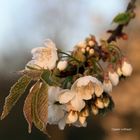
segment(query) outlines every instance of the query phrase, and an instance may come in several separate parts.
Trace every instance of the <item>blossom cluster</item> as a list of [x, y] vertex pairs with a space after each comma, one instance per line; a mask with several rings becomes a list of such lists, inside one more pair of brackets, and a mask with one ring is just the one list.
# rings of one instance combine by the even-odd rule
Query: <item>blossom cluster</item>
[[93, 35], [91, 35], [83, 41], [77, 44], [76, 45], [71, 53], [67, 53], [60, 51], [50, 39], [46, 40], [43, 47], [34, 48], [31, 52], [33, 56], [31, 61], [28, 62], [23, 73], [34, 78], [35, 81], [41, 80], [41, 81], [46, 83], [48, 87], [48, 90], [46, 94], [48, 94], [48, 118], [46, 124], [51, 124], [58, 125], [60, 129], [64, 129], [67, 124], [73, 125], [77, 127], [85, 127], [87, 124], [87, 119], [91, 113], [93, 115], [98, 115], [103, 114], [109, 111], [114, 107], [114, 103], [112, 99], [110, 94], [114, 86], [118, 85], [119, 81], [123, 78], [131, 75], [132, 71], [132, 67], [115, 42], [109, 43], [103, 40], [99, 44]]

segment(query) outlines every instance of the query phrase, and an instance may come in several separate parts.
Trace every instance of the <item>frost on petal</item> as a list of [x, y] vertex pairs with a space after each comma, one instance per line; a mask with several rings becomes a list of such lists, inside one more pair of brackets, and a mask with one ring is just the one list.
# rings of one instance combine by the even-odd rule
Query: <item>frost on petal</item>
[[79, 97], [77, 94], [75, 96], [70, 102], [73, 107], [75, 111], [79, 111], [80, 112], [85, 106], [85, 102], [80, 98]]
[[125, 61], [124, 61], [122, 65], [122, 72], [124, 76], [130, 76], [132, 73], [133, 68], [132, 68], [131, 64], [130, 64]]
[[59, 95], [58, 100], [61, 104], [63, 104], [68, 103], [71, 99], [72, 101], [72, 99], [75, 95], [76, 93], [73, 91], [67, 90], [67, 91], [62, 93], [62, 94]]
[[117, 73], [115, 72], [109, 72], [109, 78], [112, 84], [112, 85], [116, 86], [119, 82], [119, 77]]
[[48, 123], [51, 124], [57, 124], [59, 120], [63, 118], [64, 116], [64, 112], [61, 107], [61, 105], [52, 105], [54, 104], [48, 106]]
[[102, 84], [95, 84], [95, 94], [98, 98], [99, 97], [101, 96], [103, 92], [103, 88]]
[[66, 122], [69, 123], [73, 123], [77, 121], [78, 117], [78, 113], [75, 111], [70, 111], [67, 116], [67, 118]]

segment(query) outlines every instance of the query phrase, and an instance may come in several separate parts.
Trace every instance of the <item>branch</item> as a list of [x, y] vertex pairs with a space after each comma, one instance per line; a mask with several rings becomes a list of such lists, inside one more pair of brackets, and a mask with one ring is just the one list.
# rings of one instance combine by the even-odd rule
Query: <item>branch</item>
[[[108, 44], [109, 43], [116, 40], [118, 38], [122, 36], [123, 34], [123, 28], [127, 25], [123, 24], [121, 25], [119, 25], [115, 28], [117, 29], [115, 29], [111, 32], [111, 36], [107, 39]], [[129, 12], [134, 13], [135, 5], [136, 0], [131, 0], [128, 5], [126, 11], [127, 12]], [[130, 21], [126, 24], [128, 25]]]

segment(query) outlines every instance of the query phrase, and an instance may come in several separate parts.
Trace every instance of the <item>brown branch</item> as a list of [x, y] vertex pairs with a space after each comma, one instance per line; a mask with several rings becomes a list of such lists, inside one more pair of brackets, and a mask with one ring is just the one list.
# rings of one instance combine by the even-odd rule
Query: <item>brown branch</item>
[[[123, 28], [127, 25], [122, 24], [124, 25], [119, 25], [116, 27], [117, 28], [112, 31], [110, 36], [107, 40], [108, 44], [109, 43], [113, 41], [117, 41], [115, 40], [120, 37], [123, 33]], [[128, 5], [126, 11], [127, 12], [129, 12], [134, 13], [135, 5], [136, 0], [131, 0]], [[126, 24], [128, 25], [130, 21]]]

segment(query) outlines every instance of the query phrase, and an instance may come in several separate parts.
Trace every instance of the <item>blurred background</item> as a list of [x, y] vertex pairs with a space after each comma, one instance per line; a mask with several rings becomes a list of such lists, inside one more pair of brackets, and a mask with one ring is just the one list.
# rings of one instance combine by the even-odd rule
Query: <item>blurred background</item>
[[[4, 103], [4, 98], [9, 94], [9, 90], [12, 85], [17, 79], [18, 77], [15, 72], [24, 68], [25, 64], [32, 58], [30, 52], [32, 48], [41, 46], [43, 41], [47, 38], [51, 38], [56, 43], [58, 48], [64, 49], [66, 51], [72, 50], [72, 47], [78, 42], [82, 40], [90, 34], [94, 34], [98, 39], [106, 37], [106, 30], [116, 27], [111, 23], [114, 16], [120, 12], [123, 12], [126, 8], [128, 0], [109, 0], [106, 2], [102, 0], [35, 0], [0, 0], [0, 112], [2, 111], [2, 107]], [[51, 140], [92, 140], [90, 139], [99, 140], [140, 140], [140, 85], [139, 87], [140, 79], [140, 44], [140, 1], [137, 0], [136, 17], [125, 30], [129, 35], [128, 41], [119, 41], [120, 47], [128, 57], [134, 68], [133, 75], [124, 81], [121, 81], [119, 86], [114, 88], [112, 95], [115, 102], [115, 110], [103, 117], [90, 117], [88, 121], [88, 126], [84, 128], [66, 127], [65, 131], [61, 131], [55, 126], [48, 126], [48, 131], [52, 137]], [[47, 140], [49, 138], [34, 128], [31, 134], [28, 134], [27, 129], [27, 124], [23, 116], [22, 108], [27, 92], [20, 100], [7, 118], [0, 122], [0, 140]], [[114, 131], [114, 128], [125, 128], [130, 129], [125, 131]]]

